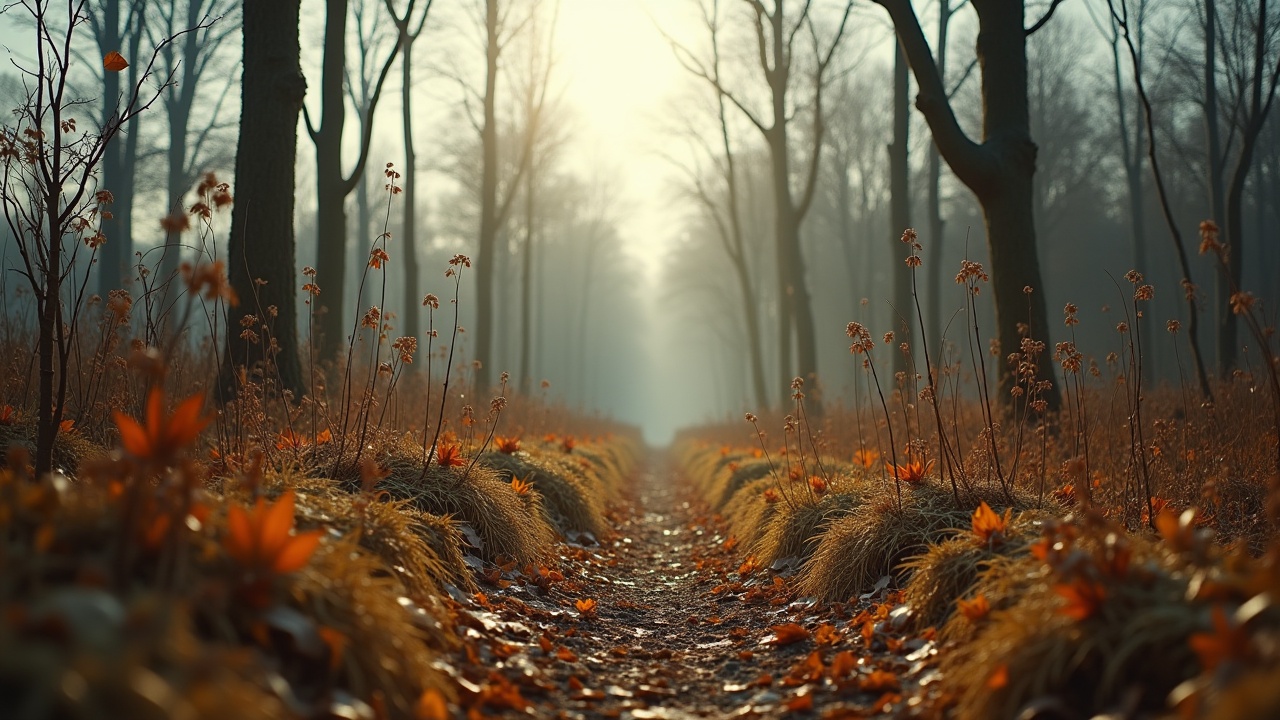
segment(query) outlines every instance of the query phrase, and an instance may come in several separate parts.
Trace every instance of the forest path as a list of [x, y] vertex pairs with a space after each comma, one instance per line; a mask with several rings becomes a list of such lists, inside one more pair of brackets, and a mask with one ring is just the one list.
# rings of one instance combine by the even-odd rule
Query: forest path
[[[882, 587], [851, 605], [818, 606], [793, 596], [787, 567], [776, 572], [741, 565], [742, 552], [712, 517], [699, 507], [672, 468], [659, 465], [640, 471], [632, 508], [612, 514], [616, 534], [600, 543], [570, 541], [560, 546], [557, 567], [491, 570], [481, 582], [481, 594], [462, 602], [456, 613], [467, 648], [458, 661], [467, 705], [483, 712], [569, 718], [665, 718], [774, 717], [801, 713], [824, 718], [865, 717], [919, 708], [919, 699], [904, 702], [903, 695], [919, 695], [919, 682], [931, 675], [932, 644], [891, 633], [889, 590]], [[774, 628], [795, 623], [806, 630], [778, 633]], [[595, 609], [579, 613], [579, 600], [595, 600]]]

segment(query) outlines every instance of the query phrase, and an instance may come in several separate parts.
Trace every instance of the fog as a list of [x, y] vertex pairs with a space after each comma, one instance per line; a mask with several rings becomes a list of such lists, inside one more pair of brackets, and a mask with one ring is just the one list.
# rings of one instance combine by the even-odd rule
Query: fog
[[[416, 290], [443, 298], [432, 325], [444, 335], [453, 323], [448, 259], [461, 252], [480, 262], [482, 217], [494, 212], [490, 268], [471, 267], [460, 278], [460, 353], [476, 358], [481, 330], [491, 333], [485, 371], [509, 373], [530, 392], [639, 425], [650, 442], [662, 445], [681, 427], [781, 405], [791, 377], [806, 373], [801, 329], [781, 316], [777, 215], [771, 148], [756, 124], [770, 109], [750, 2], [725, 0], [434, 0], [413, 49], [412, 85], [404, 92], [396, 31], [383, 0], [348, 0], [340, 166], [354, 183], [346, 196], [348, 274], [332, 310], [346, 328], [373, 302], [408, 327], [411, 312], [426, 330], [426, 309], [406, 298], [406, 253], [417, 259]], [[982, 295], [976, 319], [961, 314], [966, 296], [953, 279], [965, 257], [992, 267], [982, 205], [942, 159], [936, 202], [928, 187], [933, 135], [921, 112], [911, 108], [906, 123], [905, 225], [895, 217], [889, 146], [894, 142], [894, 25], [878, 5], [817, 0], [804, 18], [784, 21], [795, 58], [786, 106], [791, 192], [802, 215], [797, 226], [804, 290], [811, 300], [817, 386], [830, 404], [845, 403], [858, 366], [848, 351], [847, 322], [861, 321], [875, 334], [921, 330], [902, 303], [903, 229], [915, 227], [922, 247], [918, 294], [928, 329], [957, 344], [969, 343], [974, 319], [984, 339], [997, 333], [992, 292]], [[1189, 359], [1165, 321], [1186, 317], [1181, 272], [1148, 160], [1131, 59], [1103, 1], [1065, 3], [1027, 40], [1027, 114], [1036, 146], [1032, 211], [1048, 328], [1031, 328], [1049, 343], [1067, 338], [1060, 314], [1065, 303], [1080, 305], [1079, 346], [1099, 363], [1119, 345], [1115, 330], [1131, 293], [1123, 275], [1136, 267], [1156, 290], [1143, 330], [1153, 373], [1169, 383], [1189, 373]], [[140, 82], [158, 90], [171, 67], [173, 90], [193, 82], [185, 147], [175, 166], [170, 160], [177, 95], [166, 95], [126, 133], [135, 135], [128, 234], [147, 262], [167, 239], [159, 220], [175, 211], [173, 186], [191, 187], [208, 171], [229, 182], [239, 204], [235, 171], [242, 66], [239, 2], [148, 0], [135, 65], [151, 54], [171, 18], [209, 16], [197, 48]], [[1204, 327], [1201, 340], [1211, 369], [1248, 362], [1249, 354], [1225, 357], [1215, 338], [1228, 315], [1212, 258], [1195, 254], [1201, 220], [1215, 218], [1203, 113], [1203, 44], [1195, 3], [1138, 1], [1144, 72], [1171, 218], [1188, 244]], [[1240, 286], [1262, 297], [1270, 317], [1280, 281], [1280, 119], [1267, 108], [1240, 191]], [[317, 245], [326, 222], [317, 188], [317, 145], [310, 136], [322, 116], [326, 3], [303, 0], [298, 32], [307, 87], [298, 133], [295, 193], [296, 270], [318, 265], [320, 287], [329, 290]], [[965, 5], [951, 18], [947, 48], [937, 48], [938, 3], [916, 2], [915, 9], [936, 61], [946, 57], [944, 83], [959, 127], [972, 139], [983, 136], [982, 69], [975, 58], [976, 15]], [[1223, 188], [1236, 168], [1249, 112], [1247, 20], [1224, 16], [1249, 10], [1244, 2], [1219, 12], [1241, 32], [1220, 48]], [[3, 71], [0, 99], [22, 102], [21, 66], [32, 62], [30, 33], [11, 10], [0, 18], [0, 39], [14, 63]], [[88, 126], [102, 116], [102, 48], [85, 32], [74, 79]], [[493, 6], [501, 49], [492, 87], [494, 176], [485, 178], [486, 6]], [[387, 167], [405, 171], [402, 107], [409, 97], [417, 174], [413, 198], [387, 192]], [[355, 297], [360, 268], [383, 231], [389, 233], [386, 281]], [[476, 294], [479, 272], [491, 272], [493, 315], [484, 327]], [[406, 202], [417, 208], [413, 247], [404, 246]], [[1264, 66], [1276, 65], [1278, 33], [1267, 30]], [[213, 244], [227, 244], [231, 219], [215, 217]], [[736, 214], [728, 209], [725, 168], [732, 155]], [[355, 176], [366, 117], [371, 122], [364, 171]], [[126, 7], [127, 0], [92, 0], [90, 14]], [[1043, 18], [1051, 3], [1028, 2], [1026, 25]], [[730, 226], [736, 226], [742, 262], [734, 266]], [[368, 107], [384, 64], [388, 70], [375, 108]], [[753, 378], [753, 352], [766, 388], [761, 398]], [[7, 234], [4, 267], [18, 266]], [[1274, 92], [1274, 78], [1264, 72], [1264, 97]], [[492, 206], [484, 202], [486, 181], [495, 186]], [[192, 63], [204, 74], [183, 80]], [[906, 97], [920, 91], [913, 76]]]

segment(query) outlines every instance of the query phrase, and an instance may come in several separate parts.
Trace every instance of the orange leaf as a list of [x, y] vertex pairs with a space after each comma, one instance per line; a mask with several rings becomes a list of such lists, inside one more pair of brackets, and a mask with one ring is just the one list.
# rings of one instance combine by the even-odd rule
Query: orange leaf
[[972, 532], [979, 541], [985, 544], [992, 543], [1003, 538], [1007, 531], [1010, 519], [1012, 508], [1006, 509], [1003, 517], [994, 512], [984, 500], [973, 514], [971, 520]]
[[987, 680], [986, 685], [988, 689], [997, 690], [1005, 687], [1009, 681], [1007, 664], [1000, 664]]
[[989, 602], [985, 596], [980, 594], [969, 601], [961, 597], [956, 600], [958, 608], [963, 616], [972, 622], [976, 622], [986, 617], [991, 610]]
[[332, 443], [332, 434], [330, 429], [327, 428], [318, 434], [317, 435], [315, 441], [317, 445], [322, 445]]
[[104, 69], [109, 72], [120, 72], [127, 68], [129, 64], [119, 52], [115, 51], [110, 51], [104, 57], [103, 61]]
[[577, 655], [572, 651], [565, 647], [560, 647], [556, 652], [556, 657], [561, 660], [567, 662], [576, 662], [578, 659]]
[[446, 700], [440, 690], [436, 688], [428, 688], [421, 694], [414, 707], [414, 720], [450, 720], [451, 716]]
[[787, 701], [785, 705], [788, 711], [793, 712], [808, 712], [812, 711], [814, 706], [812, 693], [804, 693], [806, 694], [796, 696]]
[[443, 467], [451, 467], [462, 466], [465, 462], [461, 455], [460, 447], [456, 444], [444, 444], [437, 450], [437, 463]]
[[814, 637], [816, 642], [820, 645], [833, 645], [841, 640], [843, 636], [834, 626], [828, 623], [825, 623], [816, 630]]
[[877, 692], [886, 692], [895, 691], [900, 688], [900, 683], [898, 678], [894, 673], [880, 669], [876, 669], [869, 674], [861, 678], [859, 682], [859, 689], [864, 692], [872, 693]]
[[323, 626], [318, 629], [318, 633], [329, 649], [330, 672], [336, 672], [341, 665], [349, 639], [345, 634], [331, 627]]
[[811, 634], [807, 629], [795, 623], [788, 623], [770, 627], [774, 634], [772, 644], [780, 646], [792, 644], [811, 638]]
[[1054, 592], [1067, 601], [1058, 611], [1059, 613], [1078, 621], [1082, 621], [1093, 616], [1100, 607], [1106, 595], [1104, 588], [1099, 584], [1083, 579], [1078, 579], [1070, 584], [1059, 584], [1054, 587]]
[[580, 599], [575, 602], [575, 606], [579, 613], [586, 615], [594, 614], [598, 605], [594, 599], [586, 598], [588, 599]]
[[836, 654], [830, 666], [830, 675], [833, 680], [838, 681], [847, 678], [857, 667], [858, 661], [853, 652], [847, 650]]
[[75, 419], [67, 419], [60, 422], [59, 427], [60, 432], [65, 433], [70, 433], [75, 431]]

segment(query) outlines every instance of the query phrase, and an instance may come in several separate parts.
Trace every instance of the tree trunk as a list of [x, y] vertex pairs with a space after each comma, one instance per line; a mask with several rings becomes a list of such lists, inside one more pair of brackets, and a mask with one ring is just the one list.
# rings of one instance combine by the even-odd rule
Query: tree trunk
[[345, 200], [348, 190], [345, 186], [342, 164], [342, 146], [346, 114], [344, 90], [347, 0], [326, 0], [326, 18], [322, 64], [320, 125], [314, 136], [316, 155], [317, 229], [317, 284], [329, 291], [319, 296], [320, 313], [316, 326], [320, 336], [318, 345], [321, 357], [329, 359], [337, 357], [346, 339], [342, 308], [338, 304], [343, 296], [346, 276], [345, 258], [347, 221]]
[[[889, 327], [897, 333], [898, 342], [910, 342], [913, 311], [911, 292], [911, 268], [906, 265], [903, 255], [904, 247], [900, 241], [903, 232], [910, 227], [909, 142], [909, 71], [904, 52], [899, 45], [895, 54], [893, 109], [893, 141], [888, 150], [889, 158], [891, 195], [890, 230], [889, 237], [891, 244], [889, 255], [892, 264], [893, 296]], [[907, 359], [894, 345], [891, 349], [894, 360], [893, 364], [895, 371], [909, 371]]]
[[[301, 0], [245, 0], [243, 11], [243, 66], [240, 131], [236, 160], [236, 201], [232, 215], [229, 255], [229, 278], [241, 302], [229, 315], [222, 383], [223, 401], [234, 399], [236, 369], [247, 365], [251, 368], [264, 361], [264, 338], [254, 345], [241, 337], [240, 318], [247, 314], [259, 314], [259, 307], [277, 306], [278, 315], [271, 323], [280, 348], [274, 362], [283, 388], [299, 394], [303, 387], [296, 334], [295, 238], [293, 222], [297, 126], [306, 87], [299, 62], [299, 20]], [[265, 285], [255, 286], [257, 277], [266, 281]], [[341, 297], [341, 288], [331, 289]]]
[[498, 228], [498, 202], [497, 195], [498, 171], [497, 152], [496, 91], [499, 51], [497, 0], [486, 0], [486, 74], [483, 101], [481, 205], [478, 250], [476, 260], [476, 359], [482, 363], [476, 377], [475, 389], [483, 393], [490, 388], [494, 308], [494, 277], [496, 268], [495, 247]]
[[[943, 356], [941, 307], [943, 243], [945, 227], [941, 212], [941, 155], [936, 142], [930, 142], [928, 154], [928, 205], [929, 241], [927, 246], [926, 281], [928, 291], [926, 320], [927, 334], [926, 340], [936, 355], [936, 364], [940, 364]], [[936, 63], [939, 76], [945, 85], [947, 74], [948, 42], [950, 18], [953, 12], [950, 0], [941, 0], [939, 9]]]
[[533, 387], [531, 362], [532, 356], [532, 301], [533, 259], [535, 248], [535, 231], [536, 213], [535, 188], [536, 164], [531, 163], [530, 170], [525, 178], [525, 240], [521, 255], [520, 310], [519, 388], [525, 396], [531, 393]]
[[402, 60], [402, 115], [403, 139], [405, 146], [405, 165], [403, 171], [403, 193], [404, 197], [402, 238], [404, 276], [403, 299], [404, 335], [417, 338], [420, 334], [420, 310], [422, 299], [420, 295], [416, 213], [416, 157], [412, 129], [412, 45], [416, 37], [408, 33], [407, 24], [401, 29]]
[[[1224, 158], [1222, 153], [1216, 70], [1216, 47], [1217, 33], [1216, 0], [1204, 0], [1205, 15], [1204, 22], [1205, 41], [1203, 70], [1204, 90], [1205, 95], [1203, 100], [1210, 207], [1212, 219], [1218, 223], [1226, 223], [1225, 178]], [[1229, 294], [1227, 283], [1215, 272], [1213, 290], [1214, 303], [1207, 315], [1213, 319], [1212, 331], [1214, 335], [1217, 352], [1217, 366], [1220, 372], [1226, 372], [1225, 358], [1222, 352], [1223, 312], [1229, 313]]]

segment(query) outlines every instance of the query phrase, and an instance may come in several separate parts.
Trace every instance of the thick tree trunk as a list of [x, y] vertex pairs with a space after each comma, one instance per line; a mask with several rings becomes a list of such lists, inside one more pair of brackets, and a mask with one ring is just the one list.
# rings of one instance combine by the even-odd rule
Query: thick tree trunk
[[[892, 263], [893, 297], [889, 326], [897, 335], [898, 342], [910, 342], [914, 310], [911, 295], [911, 269], [905, 264], [904, 247], [900, 240], [904, 231], [910, 227], [909, 142], [909, 91], [908, 64], [900, 45], [895, 53], [893, 109], [893, 141], [889, 148], [891, 203], [889, 239], [891, 243], [889, 256]], [[894, 345], [892, 349], [895, 371], [909, 371], [907, 359]]]
[[[236, 201], [232, 215], [229, 256], [229, 278], [241, 301], [229, 314], [223, 382], [223, 400], [234, 399], [236, 369], [247, 365], [252, 368], [264, 362], [264, 338], [254, 345], [241, 337], [240, 318], [273, 305], [279, 310], [276, 319], [269, 321], [279, 345], [274, 367], [284, 388], [299, 394], [303, 388], [296, 333], [296, 310], [295, 245], [293, 219], [297, 126], [306, 86], [299, 62], [299, 17], [301, 0], [245, 0], [243, 12], [243, 71], [240, 134], [236, 158]], [[260, 277], [266, 284], [257, 287], [254, 281]]]
[[484, 393], [491, 385], [491, 371], [494, 310], [494, 279], [496, 268], [495, 248], [499, 222], [497, 193], [498, 173], [497, 150], [496, 91], [499, 51], [497, 0], [486, 0], [486, 76], [483, 100], [481, 206], [478, 249], [476, 260], [476, 357], [482, 364], [476, 376], [475, 390]]
[[[943, 356], [941, 307], [943, 242], [945, 227], [941, 211], [941, 155], [936, 142], [930, 142], [928, 156], [928, 211], [929, 233], [926, 248], [926, 283], [928, 290], [926, 319], [927, 335], [925, 339], [935, 354], [935, 359], [926, 359], [940, 365]], [[939, 10], [936, 61], [938, 73], [945, 86], [947, 69], [949, 26], [952, 13], [951, 0], [941, 0]]]

